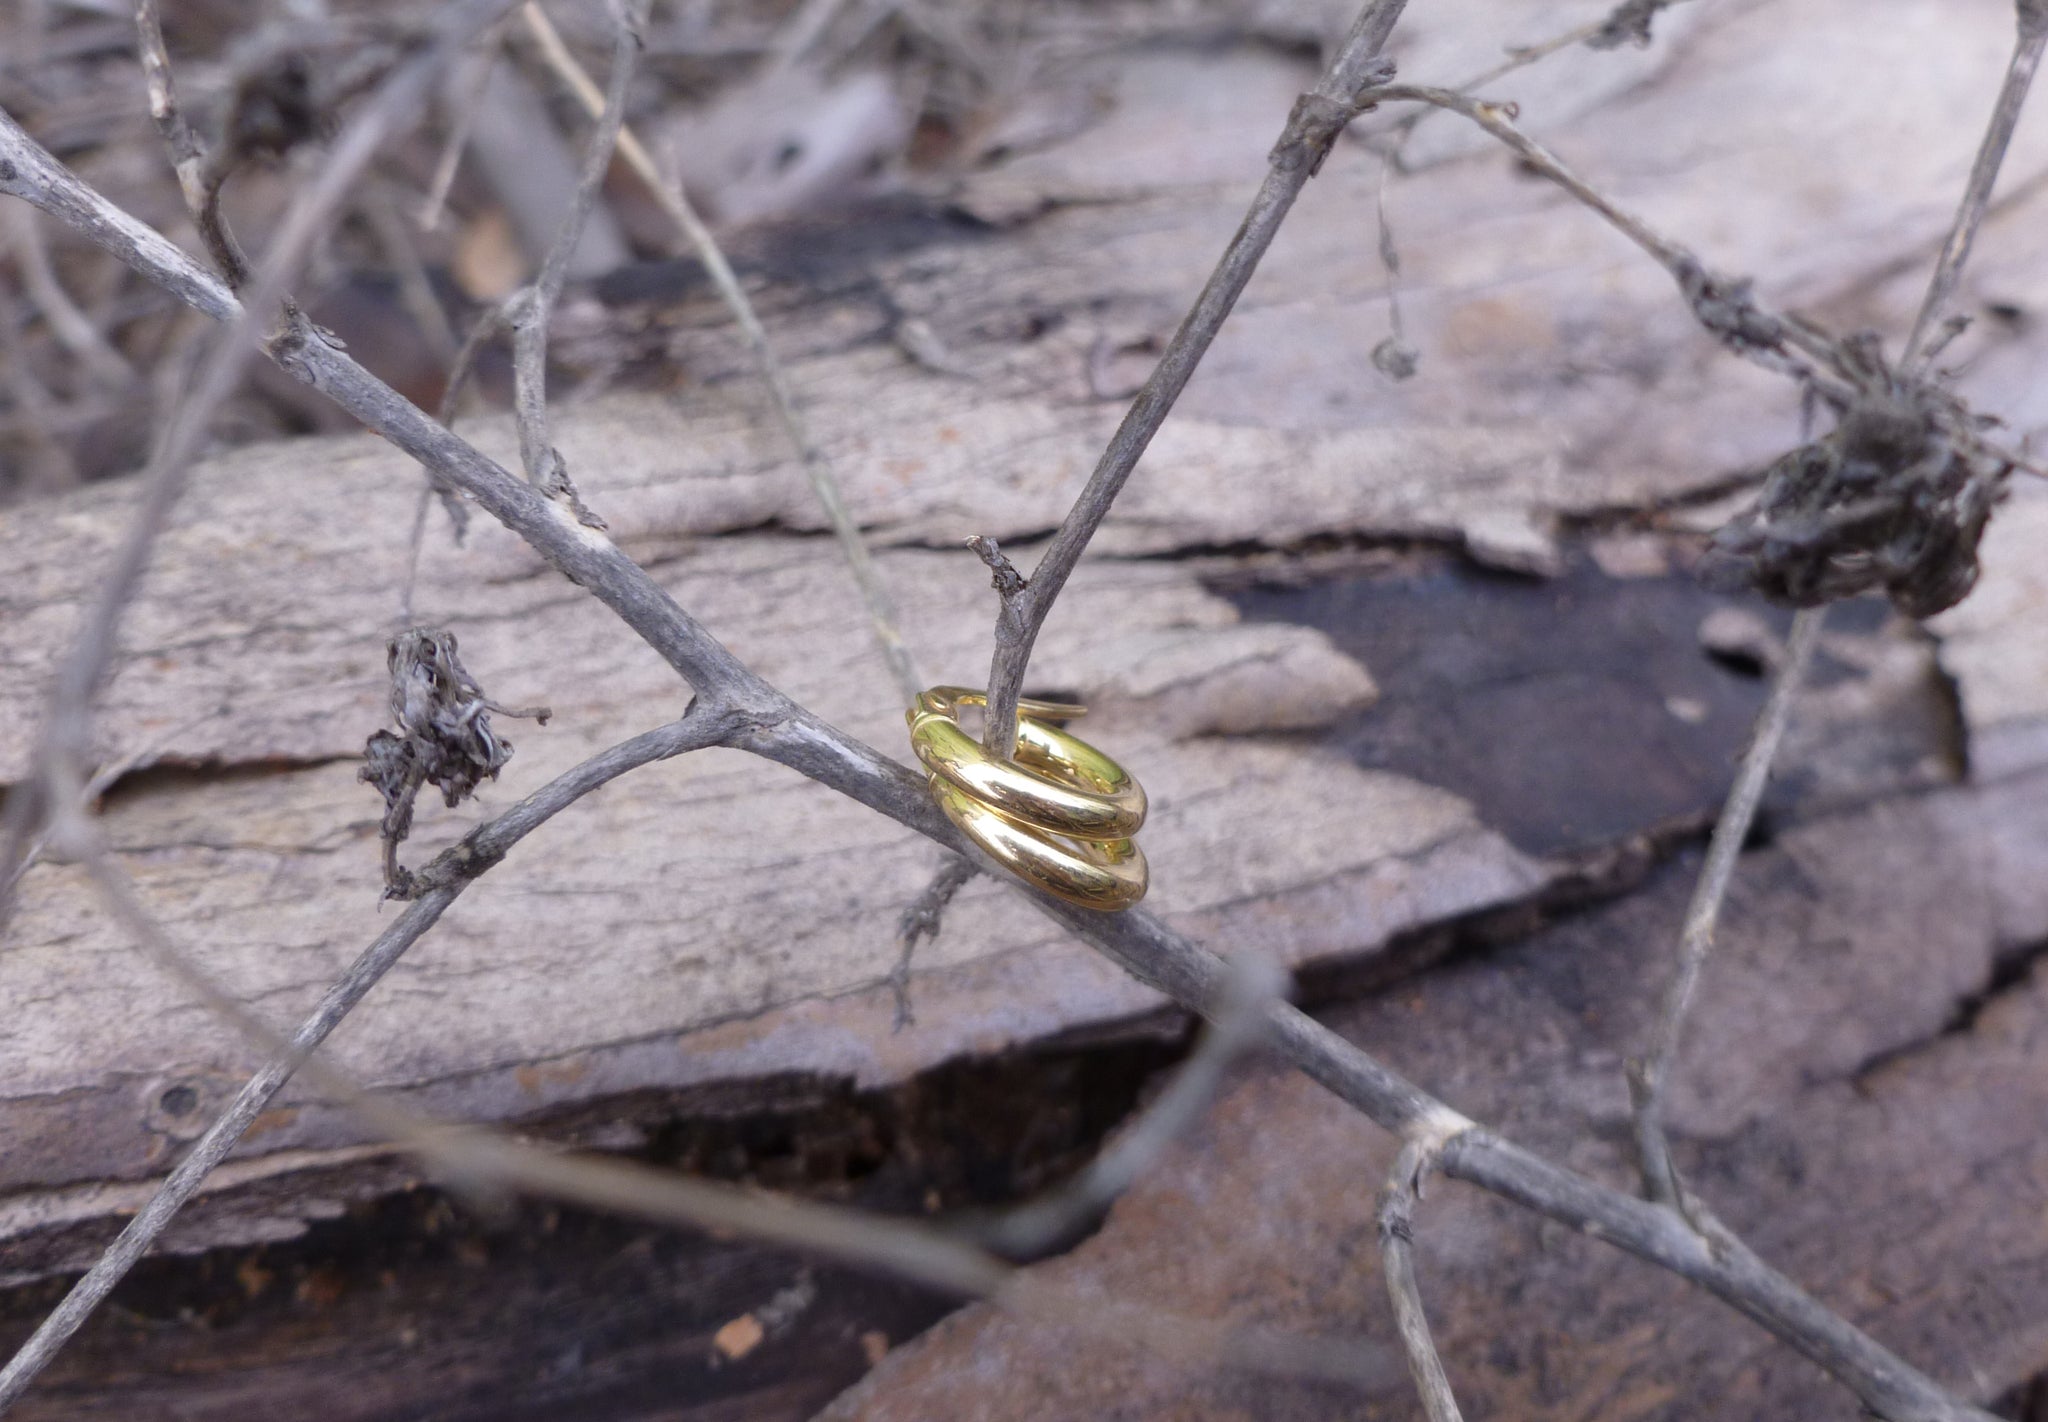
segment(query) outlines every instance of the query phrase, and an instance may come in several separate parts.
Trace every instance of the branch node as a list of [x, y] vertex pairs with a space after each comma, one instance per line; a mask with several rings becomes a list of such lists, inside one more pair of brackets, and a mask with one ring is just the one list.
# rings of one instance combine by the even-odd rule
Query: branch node
[[[1023, 643], [1029, 634], [1031, 625], [1031, 611], [1029, 604], [1030, 581], [1019, 571], [993, 538], [974, 534], [965, 543], [991, 571], [991, 585], [998, 595], [1000, 604], [995, 630], [997, 647], [1013, 647]], [[991, 713], [995, 712], [996, 702], [990, 701]]]
[[1417, 1285], [1412, 1248], [1413, 1235], [1412, 1216], [1428, 1173], [1435, 1168], [1443, 1145], [1440, 1139], [1422, 1139], [1411, 1135], [1397, 1156], [1377, 1200], [1376, 1219], [1387, 1288], [1413, 1380], [1430, 1422], [1461, 1422], [1461, 1416], [1430, 1332]]
[[1752, 297], [1752, 283], [1747, 279], [1730, 278], [1712, 272], [1688, 253], [1679, 258], [1673, 272], [1683, 295], [1701, 324], [1730, 350], [1738, 354], [1781, 352], [1785, 334], [1783, 323], [1760, 308]]
[[991, 586], [1007, 604], [1021, 596], [1028, 588], [1028, 581], [1017, 569], [995, 540], [983, 535], [974, 535], [965, 540], [966, 544], [992, 571]]
[[[1298, 95], [1284, 130], [1267, 156], [1269, 165], [1277, 171], [1290, 174], [1305, 171], [1310, 178], [1317, 174], [1338, 136], [1354, 117], [1372, 107], [1334, 99], [1314, 91]], [[1391, 63], [1377, 65], [1360, 90], [1386, 82], [1392, 75]]]
[[566, 462], [555, 447], [546, 448], [541, 475], [536, 484], [544, 494], [563, 505], [581, 525], [599, 531], [608, 530], [609, 524], [585, 503], [569, 474]]

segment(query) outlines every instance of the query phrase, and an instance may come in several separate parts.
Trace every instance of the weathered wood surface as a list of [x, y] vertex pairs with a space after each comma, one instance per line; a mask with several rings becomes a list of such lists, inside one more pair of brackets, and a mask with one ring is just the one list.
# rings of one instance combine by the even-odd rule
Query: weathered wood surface
[[[1809, 824], [1745, 860], [1721, 949], [1704, 984], [1673, 1115], [1686, 1180], [1746, 1240], [1818, 1296], [1964, 1393], [1990, 1402], [2048, 1368], [2048, 978], [2039, 965], [2048, 912], [2039, 862], [2048, 823], [2048, 777], [2038, 772], [1994, 792], [1947, 792]], [[1111, 1345], [1086, 1329], [1043, 1330], [975, 1304], [895, 1353], [821, 1417], [821, 1422], [938, 1418], [1388, 1419], [1421, 1416], [1393, 1328], [1378, 1260], [1373, 1200], [1395, 1151], [1306, 1081], [1266, 1064], [1244, 1073], [1200, 1127], [1117, 1205], [1097, 1237], [1035, 1271], [1072, 1290], [1179, 1309], [1209, 1320], [1354, 1339], [1384, 1360], [1384, 1381], [1363, 1395], [1176, 1366]], [[1837, 1385], [1720, 1306], [1615, 1251], [1456, 1184], [1434, 1183], [1415, 1221], [1420, 1288], [1447, 1371], [1467, 1416], [1527, 1419], [1852, 1419], [1862, 1412]], [[1629, 900], [1327, 1015], [1330, 1022], [1522, 1141], [1625, 1189], [1633, 1173], [1622, 1059], [1650, 1028], [1659, 993], [1643, 976], [1681, 916], [1696, 855], [1683, 855]], [[1987, 993], [1993, 957], [2025, 943], [2036, 965]]]
[[[1187, 553], [1437, 538], [1515, 567], [1555, 564], [1560, 529], [1706, 498], [1796, 437], [1796, 395], [1723, 357], [1684, 315], [1664, 275], [1591, 218], [1435, 118], [1416, 139], [1423, 170], [1389, 190], [1418, 379], [1389, 385], [1368, 361], [1387, 324], [1372, 222], [1376, 165], [1347, 148], [1320, 175], [1047, 629], [1036, 675], [1097, 705], [1094, 735], [1141, 771], [1157, 806], [1146, 836], [1161, 910], [1218, 946], [1252, 942], [1302, 968], [1360, 963], [1397, 940], [1543, 894], [1652, 832], [1697, 820], [1745, 713], [1710, 680], [1655, 689], [1674, 736], [1704, 704], [1713, 717], [1680, 790], [1574, 836], [1543, 835], [1424, 757], [1369, 770], [1343, 752], [1402, 667], [1354, 660], [1346, 634], [1249, 620], [1204, 582], [1234, 569]], [[930, 847], [776, 768], [718, 752], [643, 771], [562, 817], [471, 893], [335, 1040], [350, 1071], [456, 1115], [505, 1120], [653, 1091], [730, 1086], [764, 1100], [793, 1077], [887, 1083], [958, 1054], [991, 1051], [1141, 1014], [1153, 1001], [992, 883], [970, 885], [916, 974], [917, 1026], [889, 1032], [894, 918], [938, 863]], [[1052, 527], [1230, 227], [1305, 66], [1247, 45], [1111, 57], [1095, 75], [1119, 100], [1094, 128], [971, 177], [955, 200], [990, 228], [917, 208], [850, 228], [763, 238], [752, 267], [771, 330], [904, 606], [908, 637], [935, 679], [982, 674], [993, 603], [962, 535], [1028, 536]], [[236, 451], [201, 469], [136, 610], [97, 726], [99, 753], [143, 766], [107, 803], [103, 823], [170, 929], [275, 1023], [291, 1020], [379, 927], [375, 802], [351, 762], [384, 715], [381, 673], [418, 473], [360, 437]], [[2011, 24], [2005, 0], [1910, 0], [1876, 26], [1853, 0], [1700, 8], [1647, 54], [1565, 53], [1518, 85], [1528, 124], [1595, 178], [1764, 292], [1838, 324], [1902, 329], [1961, 178]], [[687, 607], [779, 686], [873, 743], [900, 752], [902, 723], [844, 573], [713, 303], [659, 274], [609, 283], [563, 313], [566, 358], [623, 322], [681, 372], [680, 389], [565, 408], [559, 436], [587, 496]], [[0, 1272], [26, 1276], [80, 1259], [134, 1204], [254, 1058], [108, 927], [74, 865], [39, 864], [0, 956]], [[497, 529], [455, 547], [435, 520], [417, 610], [460, 634], [466, 662], [500, 700], [553, 706], [549, 728], [507, 727], [520, 749], [485, 811], [606, 744], [677, 714], [685, 694], [649, 651]], [[1984, 783], [2048, 762], [2048, 661], [2039, 638], [2044, 504], [2025, 490], [1994, 527], [1986, 586], [1935, 628], [1961, 695], [1969, 770]], [[0, 516], [0, 780], [19, 776], [41, 689], [134, 497], [114, 485]], [[1915, 634], [1867, 620], [1840, 633], [1792, 756], [1822, 791], [1798, 802], [1809, 816], [1954, 777], [1938, 736], [1904, 735], [1856, 759], [1848, 729], [1941, 695]], [[1963, 292], [1969, 310], [2002, 306], [1955, 347], [1972, 395], [2023, 432], [2048, 423], [2043, 384], [2048, 126], [2029, 123]], [[352, 1192], [389, 1186], [338, 1112], [301, 1098], [264, 1118], [230, 1189], [192, 1213], [180, 1245], [283, 1235]], [[1454, 78], [1491, 60], [1498, 6], [1420, 6], [1402, 42], [1409, 78]], [[1929, 1036], [1940, 1010], [1880, 1013], [1852, 995], [1826, 1069]], [[2045, 841], [2018, 833], [1951, 843], [2040, 880]], [[1530, 751], [1609, 765], [1623, 739], [1585, 722]], [[923, 368], [891, 338], [902, 317], [926, 320], [966, 376]], [[1675, 566], [1662, 542], [1599, 537], [1595, 558], [1623, 572]], [[1950, 1002], [1989, 971], [1977, 939], [1940, 976]], [[407, 855], [417, 861], [473, 820], [431, 809]], [[1686, 1107], [1690, 1131], [1734, 1130], [1702, 1100]], [[1470, 684], [1415, 675], [1450, 710]], [[1628, 579], [1597, 592], [1627, 621]], [[486, 446], [508, 457], [508, 431], [478, 421]], [[1561, 17], [1523, 6], [1531, 39]]]

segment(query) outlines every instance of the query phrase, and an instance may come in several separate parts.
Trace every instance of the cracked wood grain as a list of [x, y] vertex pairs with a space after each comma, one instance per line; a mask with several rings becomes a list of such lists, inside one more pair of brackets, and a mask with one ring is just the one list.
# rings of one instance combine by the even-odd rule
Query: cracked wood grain
[[[828, 777], [854, 775], [877, 768], [860, 750], [834, 738], [823, 728], [814, 724], [799, 724], [789, 733], [794, 741], [776, 748], [788, 758], [799, 761], [808, 771]], [[1381, 1080], [1375, 1087], [1364, 1078], [1351, 1078], [1347, 1089], [1354, 1093], [1380, 1091], [1384, 1102], [1399, 1103], [1400, 1095], [1391, 1082]], [[1296, 1048], [1320, 1050], [1308, 1038], [1294, 1038]], [[660, 618], [649, 612], [643, 631], [653, 632]], [[691, 650], [701, 658], [711, 656], [710, 648], [697, 643]], [[346, 369], [337, 371], [329, 361], [325, 364], [330, 377], [345, 378]], [[1652, 1242], [1638, 1236], [1635, 1241], [1639, 1247], [1649, 1248]], [[667, 629], [672, 640], [679, 633], [672, 620]], [[1397, 1116], [1415, 1103], [1411, 1102], [1394, 1110]], [[1778, 1301], [1782, 1306], [1797, 1307], [1796, 1301]], [[875, 792], [878, 800], [887, 801], [877, 785]], [[1472, 1169], [1490, 1168], [1480, 1164]], [[557, 549], [566, 557], [568, 551]]]

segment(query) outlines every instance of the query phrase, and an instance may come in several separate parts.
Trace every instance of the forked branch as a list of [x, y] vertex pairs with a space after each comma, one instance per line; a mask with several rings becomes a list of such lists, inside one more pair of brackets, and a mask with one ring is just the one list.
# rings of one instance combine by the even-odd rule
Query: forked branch
[[1430, 1422], [1462, 1422], [1462, 1417], [1430, 1333], [1414, 1271], [1412, 1226], [1414, 1211], [1422, 1193], [1425, 1177], [1435, 1164], [1435, 1150], [1422, 1141], [1408, 1141], [1400, 1151], [1379, 1196], [1376, 1215], [1385, 1279], [1411, 1373]]

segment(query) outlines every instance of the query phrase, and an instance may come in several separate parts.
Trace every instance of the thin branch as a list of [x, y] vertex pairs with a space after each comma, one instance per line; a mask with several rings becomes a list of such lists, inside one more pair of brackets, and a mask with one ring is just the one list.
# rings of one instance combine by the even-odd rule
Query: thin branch
[[22, 207], [9, 213], [7, 250], [14, 256], [26, 294], [56, 340], [87, 367], [97, 380], [116, 389], [134, 386], [137, 373], [65, 291], [51, 264], [36, 214]]
[[495, 35], [487, 42], [481, 55], [477, 56], [458, 97], [454, 102], [448, 131], [425, 196], [414, 218], [422, 229], [430, 231], [438, 227], [464, 151], [482, 105], [482, 99], [494, 66], [499, 60], [500, 46]]
[[[1570, 47], [1583, 43], [1599, 48], [1611, 48], [1615, 45], [1598, 43], [1611, 33], [1615, 24], [1615, 17], [1611, 14], [1559, 33], [1546, 40], [1527, 45], [1509, 47], [1503, 59], [1453, 87], [1458, 92], [1470, 95]], [[1402, 156], [1407, 143], [1416, 129], [1427, 120], [1433, 110], [1425, 108], [1404, 117], [1392, 127], [1393, 142], [1387, 146], [1390, 164], [1404, 172], [1409, 171]], [[1663, 0], [1663, 4], [1680, 3], [1684, 0]]]
[[1379, 1196], [1376, 1213], [1384, 1276], [1411, 1372], [1430, 1422], [1463, 1422], [1431, 1334], [1419, 1294], [1413, 1260], [1412, 1223], [1414, 1211], [1423, 1191], [1424, 1177], [1435, 1164], [1433, 1151], [1422, 1141], [1406, 1141], [1400, 1151]]
[[1994, 186], [2044, 50], [2048, 45], [2048, 4], [2040, 0], [2019, 0], [2017, 35], [2014, 50], [1952, 226], [1907, 341], [1900, 367], [1910, 373], [1935, 354], [1925, 345], [1953, 293], [1987, 209]]
[[136, 14], [140, 57], [151, 116], [170, 154], [185, 204], [219, 273], [233, 290], [242, 290], [251, 276], [251, 266], [238, 241], [222, 220], [219, 209], [219, 182], [209, 177], [206, 149], [178, 101], [157, 0], [136, 0]]
[[1227, 1070], [1264, 1039], [1271, 1009], [1287, 986], [1287, 976], [1271, 961], [1246, 952], [1233, 959], [1225, 994], [1196, 1048], [1158, 1097], [1074, 1178], [1048, 1195], [1003, 1213], [975, 1232], [995, 1249], [1013, 1257], [1034, 1258], [1072, 1242], [1079, 1231], [1093, 1223], [1194, 1124], [1216, 1098]]
[[1411, 85], [1387, 85], [1365, 93], [1362, 103], [1417, 102], [1463, 116], [1503, 143], [1537, 172], [1557, 184], [1666, 268], [1702, 325], [1731, 351], [1846, 404], [1849, 392], [1827, 380], [1811, 362], [1832, 371], [1840, 360], [1836, 341], [1797, 318], [1769, 311], [1754, 299], [1746, 281], [1711, 272], [1692, 251], [1621, 206], [1569, 167], [1563, 160], [1517, 126], [1515, 105], [1476, 99], [1453, 90]]
[[482, 312], [455, 353], [436, 413], [436, 418], [451, 430], [461, 411], [461, 397], [473, 375], [483, 348], [493, 339], [508, 329], [505, 303], [500, 303]]
[[1091, 476], [1017, 599], [1015, 615], [998, 620], [983, 739], [991, 754], [1007, 759], [1015, 749], [1017, 707], [1036, 637], [1083, 552], [1224, 323], [1298, 197], [1353, 114], [1361, 92], [1391, 72], [1378, 55], [1405, 6], [1406, 0], [1369, 0], [1314, 88], [1299, 98], [1268, 158], [1269, 169], [1244, 219], [1110, 441]]
[[31, 138], [4, 110], [0, 110], [0, 190], [35, 206], [153, 282], [180, 301], [216, 321], [233, 320], [240, 310], [235, 296], [220, 279], [191, 260], [178, 245], [109, 202], [80, 180]]
[[960, 856], [948, 856], [930, 883], [904, 911], [899, 920], [898, 935], [898, 959], [888, 978], [895, 1002], [893, 1030], [900, 1032], [915, 1022], [909, 988], [911, 966], [919, 942], [937, 939], [943, 912], [960, 889], [981, 871], [976, 864]]
[[[694, 252], [739, 326], [769, 393], [778, 419], [831, 526], [862, 597], [877, 643], [907, 706], [929, 685], [916, 665], [900, 630], [900, 615], [875, 566], [858, 525], [849, 511], [830, 461], [811, 434], [779, 361], [774, 355], [762, 325], [725, 254], [676, 181], [664, 177], [650, 153], [628, 127], [619, 138], [619, 151]], [[545, 60], [593, 115], [601, 108], [597, 89], [536, 3], [528, 3], [521, 13]]]
[[[531, 483], [566, 502], [583, 522], [600, 529], [605, 525], [584, 506], [551, 439], [546, 397], [546, 372], [549, 325], [585, 225], [609, 166], [623, 123], [627, 92], [642, 44], [648, 0], [631, 0], [619, 18], [609, 83], [573, 196], [535, 282], [506, 303], [505, 309], [514, 337], [514, 404], [522, 464]], [[538, 13], [538, 7], [529, 0], [527, 13]]]
[[[1713, 1294], [1842, 1381], [1873, 1413], [1892, 1422], [1989, 1422], [1989, 1415], [1967, 1405], [1737, 1246], [1712, 1249], [1675, 1213], [1555, 1166], [1483, 1130], [1291, 1005], [1271, 1010], [1273, 1040], [1284, 1057], [1370, 1119], [1406, 1137], [1426, 1128], [1445, 1139], [1443, 1170], [1669, 1270]], [[750, 671], [606, 537], [585, 528], [327, 344], [285, 341], [270, 347], [281, 364], [413, 457], [438, 470], [555, 567], [611, 608], [695, 689], [743, 718], [728, 744], [774, 759], [962, 854], [968, 847], [933, 803], [920, 776], [806, 711]], [[1213, 1016], [1230, 976], [1224, 961], [1141, 908], [1103, 915], [1033, 894], [1030, 901], [1077, 937], [1186, 1008]], [[173, 247], [137, 248], [110, 205], [0, 116], [0, 183], [51, 211], [83, 212], [80, 229], [167, 286], [191, 288], [193, 264]], [[152, 258], [167, 249], [169, 268], [159, 273]]]
[[[1386, 291], [1390, 334], [1374, 348], [1371, 358], [1376, 368], [1395, 381], [1411, 378], [1418, 369], [1419, 354], [1406, 342], [1399, 297], [1400, 255], [1388, 217], [1386, 199], [1389, 176], [1399, 151], [1397, 147], [1395, 153], [1384, 156], [1380, 162], [1375, 189], [1375, 212], [1378, 234], [1378, 253], [1387, 282]], [[1424, 108], [1420, 113], [1433, 112]]]
[[281, 1050], [253, 1076], [152, 1197], [0, 1372], [0, 1412], [9, 1407], [162, 1233], [282, 1087], [403, 954], [433, 926], [464, 889], [526, 835], [567, 806], [630, 769], [722, 741], [732, 731], [732, 718], [713, 709], [694, 707], [682, 720], [635, 737], [564, 773], [443, 852], [419, 877], [424, 889], [334, 984]]
[[1661, 1123], [1664, 1094], [1669, 1071], [1679, 1047], [1683, 1027], [1707, 959], [1714, 945], [1720, 912], [1789, 720], [1791, 704], [1813, 656], [1825, 615], [1825, 606], [1799, 610], [1794, 616], [1785, 653], [1717, 822], [1681, 929], [1678, 970], [1667, 991], [1649, 1051], [1628, 1065], [1628, 1075], [1644, 1186], [1649, 1199], [1673, 1209], [1688, 1211], [1687, 1197], [1676, 1174]]

